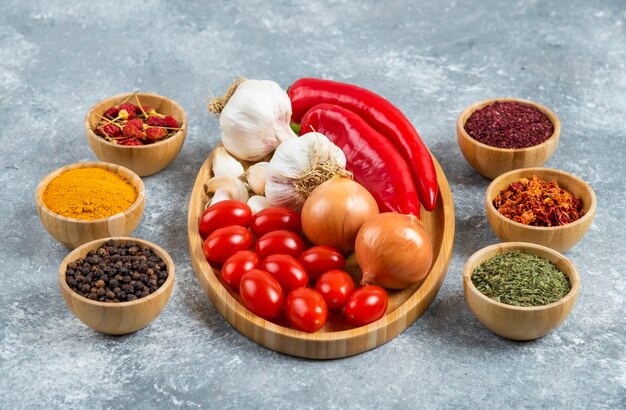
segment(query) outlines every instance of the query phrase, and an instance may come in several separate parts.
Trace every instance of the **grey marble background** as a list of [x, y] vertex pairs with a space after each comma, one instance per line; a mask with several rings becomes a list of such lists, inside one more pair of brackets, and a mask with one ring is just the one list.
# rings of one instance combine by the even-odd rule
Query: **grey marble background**
[[[0, 408], [295, 408], [506, 408], [624, 408], [626, 404], [625, 234], [626, 188], [626, 3], [622, 1], [384, 1], [251, 1], [247, 2], [89, 1], [76, 2], [0, 0], [0, 281]], [[300, 76], [318, 76], [356, 83], [384, 95], [406, 112], [442, 165], [453, 189], [457, 227], [453, 260], [439, 295], [424, 316], [397, 338], [377, 349], [345, 360], [311, 361], [284, 356], [253, 343], [229, 326], [214, 309], [196, 280], [188, 254], [186, 218], [187, 203], [197, 170], [220, 138], [217, 123], [204, 109], [210, 92], [221, 93], [236, 75], [272, 79], [286, 87]], [[58, 291], [57, 268], [67, 251], [47, 234], [34, 211], [34, 190], [39, 180], [53, 169], [73, 162], [95, 160], [83, 134], [83, 119], [90, 106], [104, 97], [136, 89], [159, 93], [177, 100], [187, 111], [190, 125], [186, 146], [167, 170], [145, 180], [147, 196], [144, 218], [134, 235], [161, 244], [177, 262], [177, 282], [167, 308], [148, 328], [123, 338], [96, 334], [71, 315]], [[474, 251], [497, 241], [484, 217], [483, 194], [489, 182], [470, 169], [457, 148], [454, 125], [457, 114], [473, 101], [500, 96], [514, 96], [539, 101], [555, 110], [563, 123], [561, 142], [548, 166], [570, 171], [591, 183], [600, 201], [595, 222], [583, 241], [567, 253], [582, 274], [582, 290], [576, 307], [562, 327], [542, 339], [526, 343], [509, 342], [490, 333], [472, 315], [464, 302], [461, 279], [463, 263]]]

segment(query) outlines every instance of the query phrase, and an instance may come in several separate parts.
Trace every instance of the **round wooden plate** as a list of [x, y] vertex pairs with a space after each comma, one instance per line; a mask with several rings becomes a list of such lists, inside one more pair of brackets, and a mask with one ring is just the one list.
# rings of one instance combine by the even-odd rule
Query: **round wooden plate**
[[[454, 208], [449, 184], [439, 164], [433, 156], [438, 178], [439, 194], [435, 209], [431, 212], [422, 211], [422, 220], [432, 242], [434, 255], [432, 268], [424, 282], [400, 291], [389, 291], [389, 301], [387, 313], [383, 318], [366, 326], [355, 328], [348, 323], [338, 314], [330, 315], [327, 325], [316, 333], [307, 333], [289, 328], [284, 317], [274, 323], [256, 316], [243, 306], [238, 293], [223, 284], [219, 272], [214, 272], [204, 257], [202, 247], [203, 243], [198, 231], [198, 221], [209, 199], [204, 188], [211, 177], [212, 155], [209, 155], [197, 175], [189, 203], [188, 216], [188, 234], [191, 258], [196, 275], [202, 287], [215, 307], [228, 322], [247, 337], [262, 345], [274, 350], [291, 355], [315, 359], [326, 359], [346, 357], [367, 351], [383, 344], [392, 339], [418, 319], [433, 301], [441, 286], [448, 268], [452, 253], [454, 237]], [[358, 267], [351, 267], [353, 275]]]

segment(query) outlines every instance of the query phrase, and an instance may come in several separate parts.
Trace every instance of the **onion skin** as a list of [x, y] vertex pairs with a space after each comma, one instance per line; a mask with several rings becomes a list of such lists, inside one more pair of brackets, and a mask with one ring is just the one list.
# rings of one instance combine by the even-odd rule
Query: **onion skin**
[[362, 284], [373, 284], [390, 289], [404, 289], [422, 281], [426, 278], [432, 264], [433, 252], [430, 240], [421, 222], [413, 216], [396, 213], [384, 213], [371, 218], [363, 224], [356, 238], [356, 259], [363, 272]]
[[363, 186], [349, 178], [335, 176], [317, 187], [310, 195], [305, 202], [302, 211], [302, 225], [305, 236], [315, 245], [326, 245], [331, 246], [343, 252], [347, 252], [353, 250], [355, 246], [355, 241], [360, 228], [365, 222], [378, 214], [378, 207], [374, 198]]

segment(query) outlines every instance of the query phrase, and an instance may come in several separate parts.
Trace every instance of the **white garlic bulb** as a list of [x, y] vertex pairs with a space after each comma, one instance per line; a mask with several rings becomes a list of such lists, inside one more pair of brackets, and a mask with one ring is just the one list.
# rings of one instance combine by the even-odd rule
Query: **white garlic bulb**
[[246, 173], [246, 179], [251, 190], [256, 194], [260, 195], [264, 194], [265, 190], [266, 180], [266, 169], [269, 164], [268, 162], [259, 162], [249, 167]]
[[309, 194], [319, 185], [335, 175], [349, 175], [349, 172], [345, 170], [346, 158], [343, 152], [324, 135], [316, 132], [310, 132], [298, 138], [284, 142], [277, 149], [267, 167], [266, 178], [265, 194], [271, 205], [287, 207], [299, 212]]
[[237, 158], [247, 161], [259, 161], [275, 150], [278, 145], [285, 141], [297, 137], [290, 127], [291, 112], [291, 103], [287, 94], [276, 82], [265, 80], [258, 80], [246, 79], [235, 83], [224, 96], [214, 100], [209, 106], [209, 110], [220, 114], [219, 121], [222, 132], [222, 142], [225, 148]]

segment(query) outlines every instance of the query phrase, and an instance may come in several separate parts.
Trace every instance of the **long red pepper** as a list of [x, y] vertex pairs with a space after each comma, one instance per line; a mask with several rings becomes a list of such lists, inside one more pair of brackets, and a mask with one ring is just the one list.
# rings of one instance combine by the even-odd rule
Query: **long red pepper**
[[420, 206], [415, 186], [407, 165], [391, 142], [370, 126], [359, 116], [351, 111], [339, 106], [330, 104], [319, 104], [309, 110], [302, 119], [300, 131], [301, 135], [314, 130], [323, 134], [327, 137], [344, 152], [347, 160], [346, 169], [352, 172], [354, 179], [366, 188], [376, 199], [380, 212], [387, 212], [394, 211], [419, 217]]
[[426, 210], [432, 211], [435, 205], [438, 192], [436, 173], [430, 153], [414, 127], [401, 111], [381, 96], [366, 89], [349, 84], [334, 81], [311, 78], [302, 78], [297, 81], [289, 88], [288, 93], [292, 103], [292, 121], [298, 123], [310, 108], [321, 103], [328, 103], [338, 105], [348, 109], [360, 116], [371, 126], [390, 140], [409, 166], [419, 194], [419, 198]]

